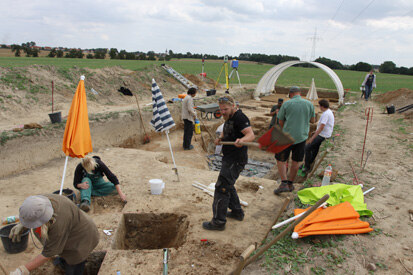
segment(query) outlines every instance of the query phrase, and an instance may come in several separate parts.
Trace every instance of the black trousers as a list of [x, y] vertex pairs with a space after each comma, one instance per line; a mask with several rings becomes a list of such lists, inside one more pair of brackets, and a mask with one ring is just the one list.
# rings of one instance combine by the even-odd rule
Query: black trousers
[[183, 148], [185, 149], [189, 149], [189, 147], [190, 147], [193, 134], [194, 128], [193, 122], [187, 119], [184, 119], [184, 131], [183, 144]]
[[321, 144], [325, 139], [325, 138], [318, 135], [319, 136], [315, 137], [312, 143], [306, 145], [305, 150], [305, 168], [309, 170], [317, 155]]
[[234, 213], [238, 214], [243, 215], [244, 213], [241, 207], [239, 198], [236, 190], [234, 185], [245, 165], [239, 163], [224, 161], [223, 159], [222, 165], [218, 179], [215, 186], [214, 199], [212, 207], [213, 209], [213, 217], [212, 222], [216, 224], [223, 225], [226, 223], [226, 216], [229, 207]]

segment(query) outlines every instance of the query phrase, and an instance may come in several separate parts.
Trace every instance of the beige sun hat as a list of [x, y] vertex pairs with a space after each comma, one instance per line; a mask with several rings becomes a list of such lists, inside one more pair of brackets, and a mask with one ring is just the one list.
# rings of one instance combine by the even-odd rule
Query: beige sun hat
[[19, 209], [19, 217], [21, 222], [24, 227], [29, 228], [36, 228], [41, 226], [47, 222], [51, 219], [54, 211], [52, 205], [50, 201], [47, 197], [40, 195], [32, 196], [25, 199], [22, 205]]

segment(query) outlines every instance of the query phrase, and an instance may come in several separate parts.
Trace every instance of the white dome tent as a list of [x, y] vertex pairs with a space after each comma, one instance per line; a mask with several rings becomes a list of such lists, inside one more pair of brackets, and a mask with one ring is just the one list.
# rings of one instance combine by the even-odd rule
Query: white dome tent
[[317, 67], [321, 69], [328, 74], [329, 77], [331, 78], [335, 85], [339, 96], [339, 104], [343, 104], [344, 98], [344, 89], [340, 79], [334, 71], [325, 65], [317, 62], [297, 61], [288, 61], [279, 64], [268, 70], [260, 80], [255, 90], [254, 94], [254, 98], [258, 100], [260, 95], [267, 95], [271, 93], [274, 89], [276, 81], [283, 71], [294, 65], [299, 64], [303, 64], [308, 63]]

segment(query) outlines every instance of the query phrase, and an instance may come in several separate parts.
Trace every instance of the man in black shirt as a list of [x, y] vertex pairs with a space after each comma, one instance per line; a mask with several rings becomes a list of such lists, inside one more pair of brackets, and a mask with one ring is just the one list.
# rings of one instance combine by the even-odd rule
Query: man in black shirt
[[[228, 95], [219, 98], [219, 104], [220, 112], [225, 120], [224, 128], [219, 138], [215, 139], [215, 144], [219, 145], [221, 141], [230, 141], [235, 142], [235, 145], [223, 145], [223, 151], [222, 166], [215, 187], [213, 206], [213, 217], [211, 221], [203, 222], [203, 228], [209, 230], [225, 230], [226, 217], [233, 218], [242, 221], [244, 217], [244, 213], [241, 207], [239, 199], [234, 185], [241, 172], [248, 161], [247, 147], [242, 145], [242, 142], [248, 142], [253, 141], [255, 137], [249, 119], [242, 111], [237, 109], [234, 98]], [[233, 211], [227, 213], [228, 207]]]

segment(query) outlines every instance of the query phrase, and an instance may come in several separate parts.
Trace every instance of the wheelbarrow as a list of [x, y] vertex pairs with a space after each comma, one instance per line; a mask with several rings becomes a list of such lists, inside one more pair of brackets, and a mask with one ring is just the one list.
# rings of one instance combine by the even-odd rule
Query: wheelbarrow
[[200, 111], [201, 113], [201, 118], [204, 119], [211, 120], [213, 116], [218, 119], [219, 118], [222, 116], [219, 109], [219, 105], [216, 103], [212, 103], [210, 104], [196, 106], [196, 109]]

